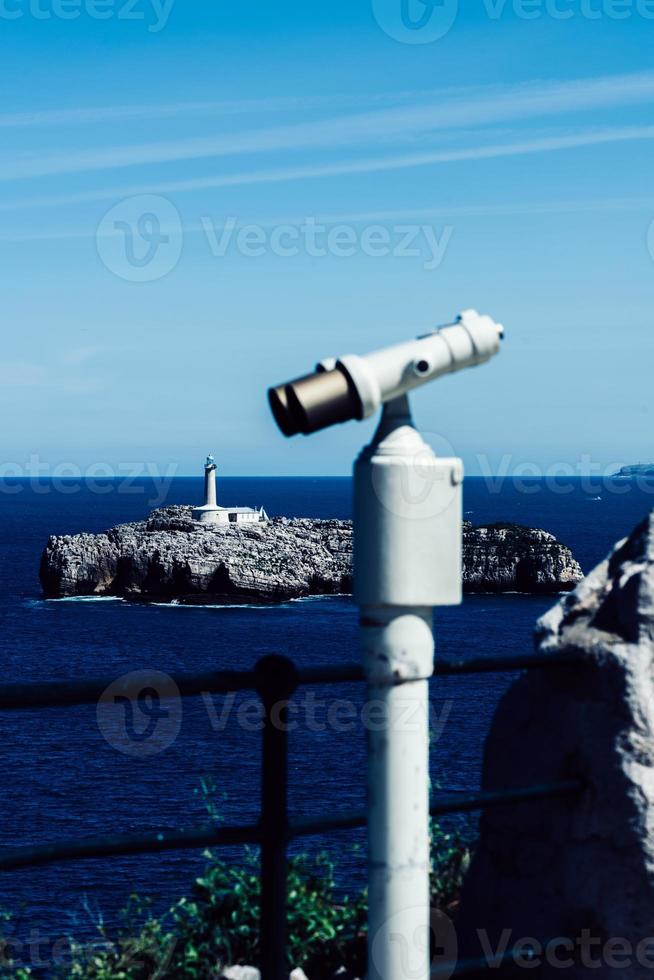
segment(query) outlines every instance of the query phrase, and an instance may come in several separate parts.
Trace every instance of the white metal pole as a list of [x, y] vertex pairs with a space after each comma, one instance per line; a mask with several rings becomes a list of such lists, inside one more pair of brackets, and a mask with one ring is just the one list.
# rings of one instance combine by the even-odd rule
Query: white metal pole
[[361, 612], [362, 652], [368, 688], [368, 786], [369, 948], [368, 980], [428, 980], [430, 967], [429, 846], [428, 778], [429, 774], [428, 678], [433, 670], [432, 607], [461, 601], [461, 501], [462, 463], [455, 459], [438, 459], [413, 426], [406, 397], [387, 403], [376, 436], [356, 461], [354, 475], [354, 595]]

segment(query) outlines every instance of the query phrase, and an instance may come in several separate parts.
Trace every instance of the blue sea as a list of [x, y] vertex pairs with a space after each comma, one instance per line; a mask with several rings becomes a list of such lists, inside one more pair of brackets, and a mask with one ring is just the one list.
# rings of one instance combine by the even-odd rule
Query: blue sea
[[[197, 607], [130, 604], [117, 600], [42, 600], [38, 580], [39, 557], [49, 534], [101, 531], [117, 523], [142, 519], [154, 504], [193, 503], [202, 497], [202, 480], [175, 479], [163, 500], [150, 480], [94, 486], [40, 481], [0, 486], [0, 669], [6, 682], [119, 675], [147, 667], [170, 673], [253, 666], [264, 653], [283, 653], [302, 665], [357, 661], [357, 610], [347, 597], [332, 597], [290, 602], [277, 607]], [[0, 713], [0, 753], [4, 774], [0, 846], [53, 841], [62, 838], [194, 825], [207, 819], [202, 787], [208, 780], [215, 808], [226, 822], [256, 820], [259, 805], [260, 741], [248, 694], [229, 701], [192, 699], [183, 702], [179, 734], [163, 752], [143, 759], [123, 755], [101, 734], [94, 706]], [[99, 922], [112, 929], [132, 892], [151, 897], [156, 910], [164, 909], [188, 892], [204, 861], [195, 851], [63, 864], [32, 870], [0, 873], [0, 909], [11, 910], [16, 935], [47, 937], [44, 948], [70, 933], [82, 939], [92, 936]], [[546, 528], [570, 546], [586, 572], [654, 506], [654, 485], [632, 481], [498, 482], [467, 478], [463, 494], [466, 517], [476, 523], [511, 521]], [[294, 716], [298, 727], [291, 733], [290, 794], [292, 813], [309, 815], [364, 805], [365, 743], [359, 716], [364, 694], [359, 684], [315, 690], [316, 702]], [[483, 742], [494, 708], [512, 677], [483, 675], [432, 681], [433, 714], [437, 720], [432, 757], [433, 786], [460, 789], [478, 786]], [[437, 657], [471, 657], [530, 652], [534, 622], [556, 599], [506, 595], [467, 597], [461, 607], [438, 610], [435, 617]], [[350, 518], [350, 479], [302, 478], [222, 479], [221, 494], [225, 504], [264, 505], [270, 515]], [[351, 833], [305, 842], [307, 848], [329, 847], [343, 887], [356, 887], [364, 881], [362, 834]], [[334, 699], [349, 702], [341, 710], [332, 708]]]

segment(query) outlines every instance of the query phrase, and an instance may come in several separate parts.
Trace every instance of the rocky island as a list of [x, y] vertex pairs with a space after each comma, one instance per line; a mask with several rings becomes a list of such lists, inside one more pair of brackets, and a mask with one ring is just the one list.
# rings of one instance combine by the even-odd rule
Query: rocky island
[[[352, 591], [352, 525], [350, 521], [279, 517], [257, 523], [205, 524], [193, 519], [191, 507], [173, 506], [155, 510], [145, 521], [119, 525], [103, 533], [54, 536], [49, 539], [41, 559], [40, 576], [44, 594], [49, 598], [96, 595], [122, 597], [133, 600], [191, 603], [276, 602], [315, 595], [346, 594]], [[478, 528], [465, 521], [463, 532], [464, 590], [470, 592], [553, 594], [574, 589], [584, 574], [568, 548], [545, 531], [512, 524], [496, 524]]]
[[642, 476], [649, 478], [654, 479], [654, 463], [643, 464], [642, 462], [638, 464], [633, 464], [621, 467], [619, 471], [614, 474], [614, 477], [619, 478], [628, 478]]

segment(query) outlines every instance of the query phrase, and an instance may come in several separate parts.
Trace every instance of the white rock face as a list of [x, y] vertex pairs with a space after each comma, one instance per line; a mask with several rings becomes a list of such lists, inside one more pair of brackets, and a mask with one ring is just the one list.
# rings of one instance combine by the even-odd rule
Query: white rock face
[[[186, 602], [239, 601], [272, 602], [312, 595], [352, 592], [352, 525], [350, 521], [276, 518], [262, 523], [223, 526], [202, 524], [191, 519], [191, 508], [178, 506], [157, 510], [145, 521], [117, 526], [102, 534], [82, 534], [50, 537], [41, 560], [41, 580], [46, 596], [107, 595]], [[463, 583], [466, 591], [496, 592], [515, 591], [550, 594], [570, 589], [582, 578], [582, 571], [568, 548], [544, 531], [509, 524], [476, 528], [466, 522], [463, 528]]]
[[532, 976], [576, 976], [615, 977], [618, 969], [624, 980], [654, 976], [654, 814], [654, 515], [650, 515], [575, 591], [561, 600], [537, 625], [537, 641], [540, 652], [572, 654], [579, 666], [529, 672], [512, 685], [498, 708], [485, 749], [483, 789], [503, 789], [580, 777], [586, 786], [578, 798], [530, 802], [486, 811], [482, 819], [480, 843], [465, 885], [458, 931], [461, 956], [480, 957], [487, 948], [511, 947], [526, 936], [546, 941], [558, 936], [567, 939], [542, 957], [541, 973], [532, 968]]
[[334, 594], [351, 592], [351, 525], [345, 521], [277, 518], [267, 522], [225, 526], [193, 522], [188, 507], [171, 507], [154, 512], [147, 521], [117, 526], [103, 534], [83, 534], [50, 538], [42, 559], [41, 578], [46, 595], [116, 594], [132, 598], [209, 602], [215, 600], [272, 602], [316, 594]]

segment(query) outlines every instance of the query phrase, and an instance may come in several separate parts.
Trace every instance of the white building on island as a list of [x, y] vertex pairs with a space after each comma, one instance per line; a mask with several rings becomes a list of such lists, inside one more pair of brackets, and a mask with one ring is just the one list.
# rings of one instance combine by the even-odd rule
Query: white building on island
[[193, 519], [201, 523], [220, 524], [238, 524], [255, 523], [267, 520], [268, 516], [262, 506], [258, 509], [249, 507], [222, 507], [217, 504], [216, 475], [217, 469], [213, 455], [208, 455], [204, 470], [204, 504], [192, 510]]

